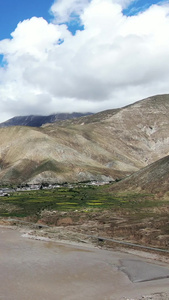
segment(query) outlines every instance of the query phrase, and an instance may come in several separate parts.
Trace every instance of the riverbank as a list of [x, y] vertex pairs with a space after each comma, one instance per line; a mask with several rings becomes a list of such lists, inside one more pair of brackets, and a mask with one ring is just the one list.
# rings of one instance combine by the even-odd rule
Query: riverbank
[[[48, 298], [49, 300], [57, 299], [70, 300], [82, 299], [115, 300], [169, 300], [169, 262], [168, 257], [154, 253], [119, 247], [110, 248], [105, 245], [92, 243], [92, 241], [77, 233], [69, 231], [64, 227], [54, 227], [37, 229], [33, 229], [23, 225], [15, 226], [17, 225], [10, 226], [9, 222], [1, 220], [1, 224], [0, 233], [3, 237], [3, 248], [1, 243], [1, 259], [3, 259], [3, 253], [6, 257], [2, 250], [6, 248], [4, 241], [5, 236], [7, 233], [7, 248], [11, 247], [11, 252], [15, 262], [17, 255], [16, 269], [20, 268], [22, 262], [28, 264], [28, 270], [31, 274], [33, 265], [44, 259], [50, 262], [49, 266], [46, 261], [43, 268], [40, 272], [40, 276], [45, 277], [43, 284], [45, 284], [48, 291], [48, 297], [46, 298], [40, 298], [40, 291], [37, 292], [30, 298], [25, 295], [16, 300], [29, 300], [35, 298], [39, 300]], [[60, 283], [59, 293], [55, 291], [54, 286], [49, 288], [48, 268], [51, 267], [55, 273], [51, 276], [55, 276]], [[69, 287], [66, 294], [65, 287], [66, 283]], [[146, 278], [147, 272], [150, 272], [150, 278]], [[29, 255], [29, 263], [27, 263], [27, 257], [24, 256]], [[131, 272], [131, 269], [135, 271], [134, 276]], [[139, 274], [137, 269], [143, 270]], [[72, 291], [71, 284], [73, 284], [73, 288], [74, 292]], [[60, 269], [58, 275], [58, 263]], [[20, 259], [17, 252], [17, 250], [20, 254]], [[67, 272], [70, 274], [68, 279]], [[21, 252], [26, 250], [25, 254]], [[138, 262], [141, 265], [137, 267]], [[33, 253], [31, 248], [33, 245]], [[51, 259], [54, 264], [51, 264]], [[12, 249], [15, 250], [13, 254]]]
[[[10, 225], [15, 226], [18, 228], [24, 228], [28, 232], [29, 238], [40, 239], [50, 239], [54, 241], [59, 241], [73, 243], [81, 243], [84, 245], [93, 245], [105, 249], [124, 249], [122, 250], [130, 252], [134, 250], [145, 255], [149, 253], [153, 254], [158, 260], [164, 260], [168, 261], [169, 257], [169, 250], [165, 248], [161, 248], [155, 245], [150, 244], [143, 244], [138, 240], [139, 234], [136, 239], [132, 235], [132, 239], [127, 239], [127, 235], [125, 235], [126, 231], [122, 230], [119, 235], [112, 236], [112, 231], [110, 231], [107, 222], [101, 225], [99, 222], [99, 214], [95, 212], [95, 219], [91, 220], [91, 215], [88, 220], [84, 215], [81, 222], [75, 220], [76, 216], [74, 216], [72, 212], [67, 217], [67, 213], [57, 212], [58, 215], [56, 219], [58, 220], [56, 226], [49, 224], [49, 218], [51, 223], [53, 212], [48, 213], [48, 220], [46, 220], [46, 212], [45, 215], [45, 219], [41, 219], [36, 223], [30, 222], [29, 219], [16, 219], [8, 218], [0, 220], [0, 224], [5, 225]], [[116, 221], [118, 227], [118, 218]], [[51, 216], [51, 220], [49, 217]], [[121, 217], [121, 221], [123, 221]]]

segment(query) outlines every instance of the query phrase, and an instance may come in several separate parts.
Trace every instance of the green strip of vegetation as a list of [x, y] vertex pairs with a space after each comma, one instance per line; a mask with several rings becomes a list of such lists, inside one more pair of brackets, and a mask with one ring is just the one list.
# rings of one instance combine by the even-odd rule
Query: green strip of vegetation
[[[43, 190], [20, 192], [16, 192], [12, 193], [9, 197], [4, 197], [0, 198], [0, 216], [13, 217], [25, 217], [29, 216], [38, 215], [43, 209], [52, 210], [66, 211], [73, 210], [94, 209], [101, 210], [106, 209], [119, 210], [123, 209], [131, 213], [144, 214], [143, 210], [149, 209], [163, 205], [164, 203], [161, 201], [154, 200], [153, 195], [147, 194], [122, 194], [124, 195], [110, 193], [105, 186], [78, 186], [80, 187], [69, 188], [65, 187], [48, 190], [43, 189]], [[165, 205], [169, 204], [165, 200]]]

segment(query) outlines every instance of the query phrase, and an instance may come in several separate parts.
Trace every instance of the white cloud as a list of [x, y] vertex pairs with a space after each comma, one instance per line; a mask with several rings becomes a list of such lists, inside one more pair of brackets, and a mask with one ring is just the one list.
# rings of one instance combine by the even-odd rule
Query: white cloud
[[[55, 1], [51, 8], [51, 13], [55, 16], [56, 20], [55, 19], [56, 23], [61, 23], [70, 21], [72, 18], [76, 16], [76, 17], [81, 15], [84, 11], [86, 7], [88, 7], [92, 0], [68, 0], [70, 1], [64, 0], [58, 0], [56, 1]], [[108, 2], [111, 4], [118, 4], [123, 8], [125, 8], [135, 0], [110, 0], [106, 2]], [[92, 1], [99, 5], [100, 4], [102, 3], [102, 0], [98, 0], [96, 1]]]
[[138, 1], [136, 0], [137, 1], [133, 0], [115, 0], [111, 2], [116, 3], [120, 5], [123, 9], [127, 7], [132, 3], [135, 1], [136, 2]]
[[66, 22], [69, 21], [72, 17], [73, 19], [73, 15], [77, 16], [81, 14], [86, 6], [90, 3], [90, 0], [58, 0], [52, 5], [51, 10], [52, 14], [55, 16], [57, 24], [58, 23]]
[[[169, 26], [169, 5], [154, 5], [144, 12], [132, 17], [125, 16], [122, 12], [123, 7], [130, 1], [94, 0], [76, 0], [66, 1], [62, 0], [51, 6], [57, 20], [52, 23], [48, 23], [42, 18], [33, 18], [19, 23], [10, 40], [0, 40], [0, 51], [5, 57], [8, 65], [0, 68], [0, 103], [1, 119], [15, 115], [31, 114], [35, 113], [46, 114], [62, 111], [95, 111], [122, 106], [150, 95], [161, 93], [169, 93], [169, 46], [168, 38]], [[78, 14], [84, 27], [84, 31], [77, 31], [75, 35], [71, 34], [65, 24], [59, 26], [59, 22], [67, 21], [72, 13]]]

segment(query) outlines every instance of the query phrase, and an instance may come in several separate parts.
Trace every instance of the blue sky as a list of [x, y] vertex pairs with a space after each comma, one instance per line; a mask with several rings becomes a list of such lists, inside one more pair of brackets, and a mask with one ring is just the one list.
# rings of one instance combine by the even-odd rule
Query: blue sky
[[16, 27], [19, 22], [30, 18], [34, 16], [38, 17], [42, 17], [49, 21], [50, 21], [51, 17], [49, 10], [52, 4], [53, 4], [53, 0], [0, 0], [0, 39], [9, 38], [10, 38], [10, 33], [14, 31]]
[[[11, 34], [15, 29], [18, 23], [24, 21], [25, 19], [29, 19], [35, 16], [38, 17], [42, 17], [49, 22], [51, 22], [53, 18], [50, 11], [50, 8], [54, 2], [54, 0], [30, 0], [32, 1], [26, 0], [0, 0], [0, 40], [8, 38], [11, 38]], [[135, 0], [137, 1], [132, 1], [130, 5], [122, 11], [125, 15], [130, 16], [137, 14], [145, 10], [153, 4], [159, 3], [159, 0]], [[74, 35], [77, 29], [79, 30], [83, 30], [83, 25], [79, 25], [78, 18], [70, 22], [65, 22], [69, 29], [72, 33]], [[3, 62], [3, 55], [0, 55], [0, 65], [5, 67], [5, 62]], [[166, 1], [161, 0], [161, 3]]]
[[[0, 0], [0, 40], [8, 38], [11, 38], [11, 34], [15, 29], [18, 23], [24, 21], [25, 19], [29, 19], [35, 16], [38, 17], [42, 17], [49, 22], [51, 22], [53, 18], [51, 14], [50, 9], [55, 0], [30, 0], [32, 1], [26, 0]], [[122, 11], [125, 15], [130, 16], [137, 14], [140, 12], [145, 10], [153, 4], [159, 3], [158, 0], [135, 0], [137, 1], [132, 1], [130, 5]], [[74, 35], [77, 29], [79, 30], [83, 30], [83, 25], [79, 25], [78, 18], [70, 22], [65, 22], [69, 29], [72, 33]], [[6, 63], [3, 60], [3, 55], [0, 54], [0, 65], [5, 67]], [[160, 2], [164, 2], [163, 0]]]
[[[52, 20], [52, 16], [50, 12], [50, 8], [55, 0], [0, 0], [0, 40], [11, 37], [10, 35], [15, 29], [18, 23], [26, 19], [29, 19], [34, 16], [38, 17], [42, 17], [49, 22]], [[166, 1], [150, 0], [136, 0], [131, 3], [123, 12], [127, 15], [133, 15], [137, 13], [146, 9], [153, 4], [161, 2], [165, 2]], [[69, 29], [74, 33], [76, 29], [78, 23], [74, 22], [69, 25]]]
[[49, 114], [57, 112], [89, 111], [94, 112], [124, 106], [144, 98], [157, 94], [169, 93], [169, 1], [116, 0], [11, 0], [0, 0], [0, 122], [14, 116], [34, 114]]
[[140, 12], [144, 11], [152, 5], [155, 4], [167, 2], [164, 0], [160, 1], [156, 0], [135, 0], [137, 1], [133, 1], [124, 11], [125, 14], [128, 15], [134, 15], [139, 13]]

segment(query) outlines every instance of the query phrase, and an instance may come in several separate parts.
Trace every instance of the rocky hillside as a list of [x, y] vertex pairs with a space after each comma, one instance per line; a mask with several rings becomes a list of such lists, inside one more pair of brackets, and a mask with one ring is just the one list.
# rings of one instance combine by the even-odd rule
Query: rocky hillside
[[133, 173], [167, 155], [168, 155], [169, 129], [169, 123], [168, 119], [169, 109], [169, 95], [159, 95], [135, 103], [121, 109], [104, 111], [100, 113], [71, 120], [63, 121], [42, 126], [41, 128], [22, 127], [18, 126], [16, 127], [0, 128], [0, 135], [1, 154], [0, 161], [0, 179], [2, 183], [19, 182], [38, 182], [45, 181], [56, 182], [93, 180], [108, 181], [122, 178]]
[[161, 197], [169, 195], [169, 156], [167, 156], [163, 158], [138, 171], [117, 183], [114, 184], [111, 189], [113, 191], [118, 191], [122, 192], [125, 191], [125, 193], [130, 192], [146, 192], [150, 193], [155, 194]]
[[58, 121], [76, 118], [88, 115], [92, 115], [92, 113], [79, 113], [75, 112], [73, 113], [61, 113], [53, 114], [48, 116], [32, 115], [26, 116], [22, 116], [14, 117], [2, 123], [0, 123], [0, 129], [1, 127], [18, 126], [26, 126], [39, 127], [47, 123], [53, 123]]

